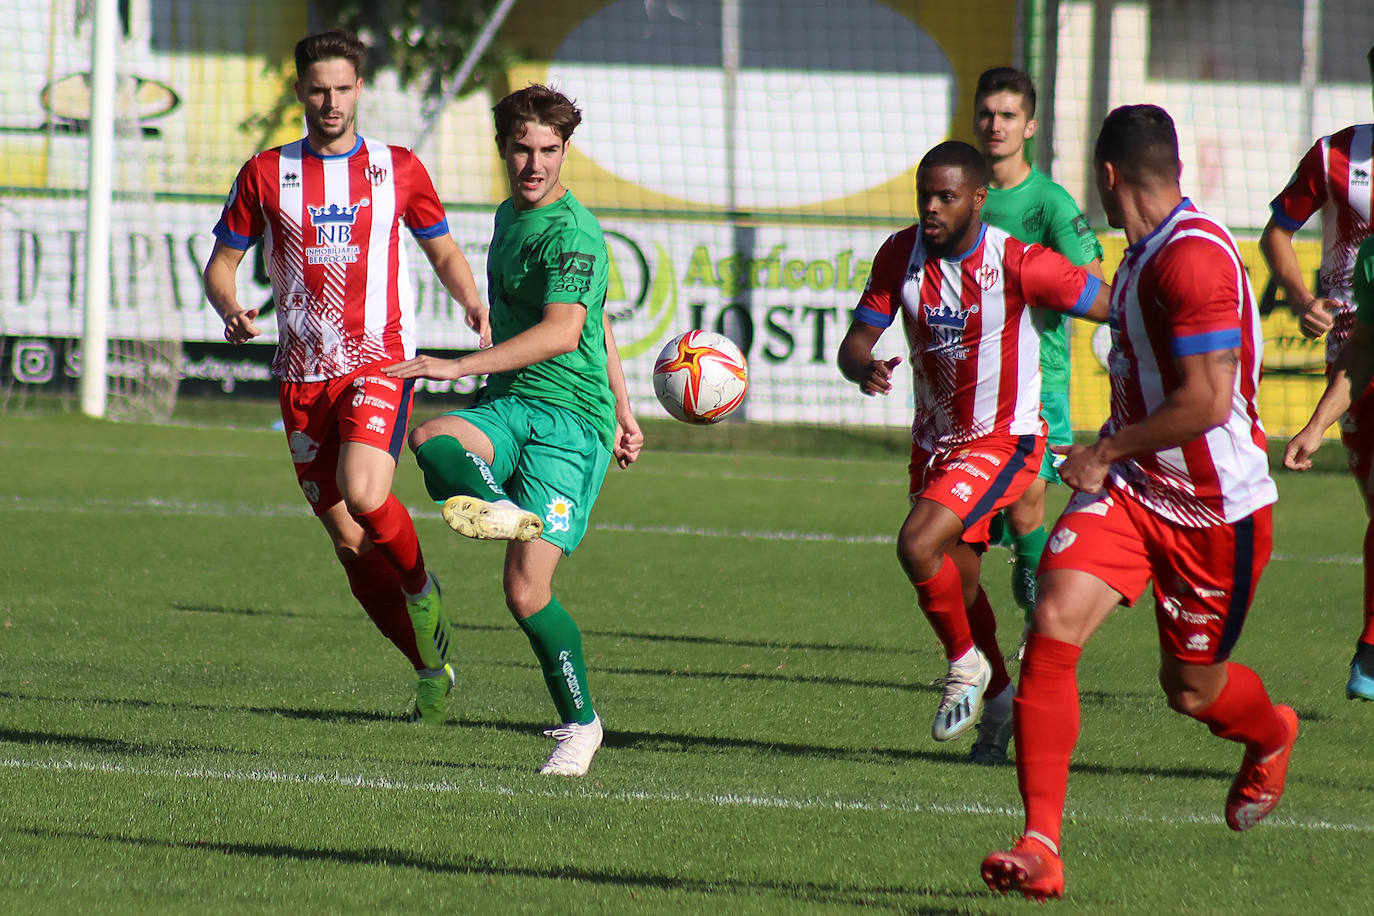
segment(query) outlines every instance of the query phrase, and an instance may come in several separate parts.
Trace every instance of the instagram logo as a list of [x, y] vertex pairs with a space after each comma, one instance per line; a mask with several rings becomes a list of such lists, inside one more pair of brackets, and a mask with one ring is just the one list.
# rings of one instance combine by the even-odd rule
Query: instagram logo
[[13, 378], [20, 383], [29, 384], [45, 384], [53, 380], [55, 369], [55, 357], [51, 346], [44, 341], [32, 340], [22, 340], [15, 343], [12, 353], [11, 370]]

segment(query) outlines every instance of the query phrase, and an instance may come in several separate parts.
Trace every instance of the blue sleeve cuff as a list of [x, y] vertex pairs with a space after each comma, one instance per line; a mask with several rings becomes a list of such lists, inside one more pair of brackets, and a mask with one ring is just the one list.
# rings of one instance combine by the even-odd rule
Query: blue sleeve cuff
[[430, 239], [440, 237], [450, 232], [446, 217], [437, 223], [428, 227], [413, 229], [412, 234], [415, 238]]
[[853, 311], [853, 319], [872, 327], [885, 328], [890, 327], [895, 319], [895, 315], [887, 315], [866, 307], [856, 307]]
[[1093, 274], [1088, 274], [1082, 291], [1079, 298], [1069, 311], [1072, 315], [1081, 317], [1087, 314], [1096, 298], [1103, 282]]
[[232, 232], [221, 222], [217, 223], [213, 231], [215, 238], [224, 245], [239, 250], [247, 250], [258, 240]]
[[1173, 338], [1172, 345], [1173, 356], [1179, 357], [1232, 349], [1241, 346], [1241, 331], [1239, 327]]
[[1283, 210], [1278, 201], [1271, 202], [1271, 214], [1276, 225], [1290, 232], [1295, 232], [1303, 226], [1304, 222], [1296, 221], [1287, 215]]

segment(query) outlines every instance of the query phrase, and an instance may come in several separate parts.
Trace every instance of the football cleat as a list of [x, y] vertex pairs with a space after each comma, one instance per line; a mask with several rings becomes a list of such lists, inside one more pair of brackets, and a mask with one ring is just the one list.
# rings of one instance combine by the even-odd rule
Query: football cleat
[[971, 763], [988, 766], [1003, 765], [1008, 762], [1007, 750], [1013, 731], [1013, 703], [1015, 695], [1014, 687], [1010, 684], [1000, 695], [985, 702], [982, 716], [976, 728], [976, 736], [968, 757]]
[[432, 725], [442, 725], [445, 716], [446, 700], [456, 682], [456, 674], [451, 665], [446, 664], [439, 675], [428, 677], [422, 676], [417, 679], [416, 693], [411, 710], [408, 716], [408, 721]]
[[451, 626], [442, 604], [441, 593], [437, 578], [430, 573], [425, 590], [418, 596], [406, 595], [407, 607], [411, 619], [420, 658], [427, 669], [440, 670], [445, 666], [451, 638]]
[[974, 648], [974, 664], [966, 668], [951, 663], [943, 682], [943, 695], [932, 726], [932, 736], [938, 741], [952, 740], [974, 725], [982, 709], [983, 697], [991, 677], [991, 668], [980, 650]]
[[1273, 707], [1282, 719], [1288, 731], [1288, 738], [1282, 749], [1262, 761], [1255, 761], [1247, 751], [1242, 760], [1242, 764], [1227, 796], [1225, 814], [1226, 823], [1232, 830], [1243, 831], [1252, 827], [1273, 811], [1278, 804], [1283, 793], [1291, 755], [1298, 734], [1299, 726], [1295, 711], [1287, 705], [1278, 705]]
[[503, 505], [487, 502], [465, 494], [449, 498], [443, 505], [441, 513], [448, 526], [459, 534], [470, 538], [527, 542], [537, 539], [542, 535], [543, 523], [537, 516], [515, 505]]
[[586, 774], [603, 739], [603, 726], [597, 715], [590, 724], [567, 723], [552, 729], [545, 730], [544, 734], [557, 740], [555, 748], [539, 772], [546, 775], [582, 776]]
[[1350, 676], [1346, 685], [1346, 695], [1348, 699], [1359, 699], [1367, 701], [1374, 701], [1374, 677], [1367, 673], [1368, 669], [1374, 668], [1374, 664], [1362, 664], [1361, 655], [1366, 653], [1358, 650], [1350, 665]]
[[1019, 891], [1028, 899], [1040, 901], [1063, 896], [1065, 884], [1061, 857], [1038, 839], [1021, 836], [1010, 851], [996, 851], [986, 857], [981, 866], [981, 874], [988, 887], [1005, 895], [1012, 891]]

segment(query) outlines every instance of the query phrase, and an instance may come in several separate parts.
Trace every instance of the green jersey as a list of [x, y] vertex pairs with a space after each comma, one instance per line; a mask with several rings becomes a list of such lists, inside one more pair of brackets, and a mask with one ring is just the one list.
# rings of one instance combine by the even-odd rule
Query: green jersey
[[[1084, 216], [1069, 193], [1043, 173], [1033, 168], [1028, 177], [1015, 187], [1004, 189], [988, 188], [987, 198], [982, 210], [982, 220], [1007, 232], [1022, 242], [1040, 244], [1059, 253], [1075, 265], [1082, 266], [1103, 256], [1103, 249]], [[1067, 316], [1060, 312], [1037, 308], [1031, 313], [1040, 337], [1042, 389], [1046, 391], [1069, 391], [1070, 367], [1065, 323]]]
[[1356, 320], [1365, 323], [1374, 323], [1374, 234], [1365, 239], [1358, 250], [1353, 267], [1353, 276], [1352, 299], [1356, 309]]
[[609, 449], [613, 446], [615, 431], [614, 397], [609, 388], [603, 314], [608, 277], [607, 249], [598, 220], [567, 191], [555, 204], [518, 212], [509, 199], [498, 206], [487, 262], [492, 342], [500, 343], [536, 325], [543, 317], [546, 303], [578, 303], [588, 311], [576, 350], [521, 369], [493, 374], [487, 378], [487, 396], [516, 395], [556, 404], [587, 419]]

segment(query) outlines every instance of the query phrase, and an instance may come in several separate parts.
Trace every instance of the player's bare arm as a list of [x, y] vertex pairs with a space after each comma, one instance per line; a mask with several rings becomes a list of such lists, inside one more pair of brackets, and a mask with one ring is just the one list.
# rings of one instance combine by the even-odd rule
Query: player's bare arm
[[577, 348], [587, 315], [587, 309], [579, 303], [546, 303], [542, 320], [524, 331], [487, 349], [481, 350], [451, 360], [423, 354], [384, 369], [386, 375], [401, 378], [425, 378], [449, 380], [521, 369], [573, 351]]
[[1072, 446], [1060, 470], [1061, 478], [1077, 491], [1098, 492], [1104, 484], [1110, 465], [1115, 461], [1179, 446], [1198, 438], [1211, 429], [1225, 422], [1230, 415], [1231, 395], [1239, 365], [1239, 350], [1233, 348], [1178, 357], [1176, 361], [1181, 375], [1181, 385], [1167, 396], [1161, 406], [1142, 421], [1124, 427], [1112, 435], [1100, 438], [1090, 446]]
[[1319, 338], [1330, 330], [1334, 320], [1332, 314], [1335, 303], [1327, 298], [1315, 296], [1304, 281], [1293, 242], [1293, 232], [1277, 224], [1271, 216], [1261, 235], [1260, 249], [1268, 265], [1285, 293], [1292, 312], [1299, 320], [1301, 332], [1309, 338]]
[[607, 357], [607, 369], [608, 383], [616, 402], [615, 411], [617, 425], [613, 455], [619, 467], [624, 469], [637, 460], [643, 447], [644, 437], [629, 402], [628, 390], [610, 317], [603, 312], [603, 325]]
[[843, 376], [856, 384], [865, 395], [887, 395], [892, 389], [892, 372], [901, 361], [901, 357], [894, 357], [888, 360], [874, 360], [872, 351], [884, 329], [868, 325], [854, 320], [839, 347], [837, 362]]
[[436, 275], [452, 297], [463, 306], [467, 326], [479, 335], [479, 347], [484, 348], [491, 346], [491, 335], [489, 321], [489, 310], [482, 300], [468, 262], [450, 233], [436, 238], [417, 239]]
[[237, 301], [236, 271], [246, 252], [217, 242], [203, 272], [203, 284], [207, 298], [225, 324], [224, 337], [230, 344], [240, 344], [262, 333], [254, 322], [258, 314], [258, 309], [244, 309]]
[[[1351, 403], [1351, 380], [1344, 370], [1333, 373], [1307, 424], [1287, 443], [1282, 463], [1289, 470], [1304, 471], [1312, 468], [1311, 457], [1321, 446], [1325, 431], [1348, 409]], [[1352, 348], [1347, 346], [1344, 351], [1349, 352]]]

